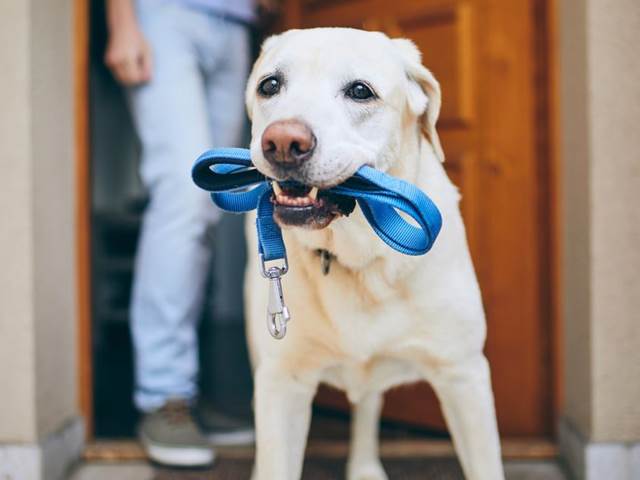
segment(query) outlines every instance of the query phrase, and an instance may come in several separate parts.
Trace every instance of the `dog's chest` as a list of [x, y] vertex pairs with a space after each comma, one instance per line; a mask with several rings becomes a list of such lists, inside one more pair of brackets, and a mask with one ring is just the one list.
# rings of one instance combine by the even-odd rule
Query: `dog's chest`
[[320, 309], [336, 333], [335, 341], [339, 343], [343, 351], [350, 357], [359, 362], [367, 361], [375, 355], [385, 354], [391, 346], [409, 336], [419, 316], [409, 288], [405, 282], [391, 282], [381, 269], [374, 268], [364, 272], [350, 272], [337, 263], [332, 266], [329, 275], [322, 275], [320, 267], [310, 277], [309, 288], [315, 290], [315, 298], [321, 305]]
[[322, 381], [345, 392], [350, 402], [355, 403], [371, 392], [381, 392], [398, 385], [416, 382], [421, 378], [420, 373], [411, 361], [406, 359], [379, 356], [375, 356], [364, 362], [353, 362], [349, 361], [333, 367], [323, 372]]
[[[309, 287], [315, 290], [315, 298], [320, 304], [318, 311], [322, 312], [325, 322], [330, 325], [333, 332], [331, 341], [338, 345], [343, 355], [350, 363], [363, 371], [370, 371], [372, 366], [383, 364], [388, 368], [387, 358], [398, 356], [398, 347], [414, 337], [416, 326], [420, 316], [407, 286], [402, 282], [391, 283], [380, 268], [360, 273], [353, 273], [335, 264], [328, 275], [322, 275], [319, 267], [310, 277]], [[354, 377], [363, 376], [354, 371]]]
[[344, 355], [341, 363], [326, 371], [324, 381], [345, 391], [351, 402], [356, 402], [369, 392], [384, 391], [394, 386], [417, 381], [420, 377], [409, 354], [405, 355], [402, 347], [411, 336], [411, 324], [416, 321], [416, 315], [412, 311], [410, 303], [389, 297], [382, 302], [363, 308], [363, 299], [352, 290], [344, 292], [341, 301], [326, 306], [337, 334], [336, 341]]

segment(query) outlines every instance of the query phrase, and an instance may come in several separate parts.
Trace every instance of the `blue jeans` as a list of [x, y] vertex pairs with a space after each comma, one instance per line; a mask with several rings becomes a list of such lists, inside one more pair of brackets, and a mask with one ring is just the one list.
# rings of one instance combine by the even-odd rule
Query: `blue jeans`
[[135, 403], [140, 410], [147, 411], [160, 407], [168, 398], [193, 398], [197, 393], [198, 356], [196, 330], [204, 302], [205, 286], [210, 268], [211, 247], [208, 233], [220, 214], [213, 206], [208, 195], [193, 185], [189, 171], [196, 157], [206, 149], [216, 146], [235, 146], [241, 141], [244, 124], [243, 96], [249, 65], [249, 33], [247, 27], [215, 16], [205, 11], [182, 6], [178, 3], [154, 1], [139, 4], [138, 13], [140, 23], [153, 52], [153, 76], [150, 83], [130, 89], [129, 98], [136, 129], [142, 145], [141, 178], [150, 195], [150, 202], [145, 212], [137, 251], [131, 307], [131, 325], [135, 354], [136, 376]]

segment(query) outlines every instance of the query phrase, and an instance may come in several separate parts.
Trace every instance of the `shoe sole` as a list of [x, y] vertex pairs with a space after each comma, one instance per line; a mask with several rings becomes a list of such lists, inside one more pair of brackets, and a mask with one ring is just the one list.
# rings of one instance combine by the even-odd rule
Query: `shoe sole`
[[204, 432], [204, 435], [213, 446], [225, 447], [246, 446], [252, 446], [255, 442], [255, 433], [253, 429], [246, 430], [223, 433], [218, 432], [212, 433]]
[[171, 466], [188, 467], [202, 467], [212, 465], [215, 459], [215, 455], [213, 451], [209, 449], [193, 447], [173, 447], [156, 444], [141, 435], [141, 441], [150, 459], [160, 464]]

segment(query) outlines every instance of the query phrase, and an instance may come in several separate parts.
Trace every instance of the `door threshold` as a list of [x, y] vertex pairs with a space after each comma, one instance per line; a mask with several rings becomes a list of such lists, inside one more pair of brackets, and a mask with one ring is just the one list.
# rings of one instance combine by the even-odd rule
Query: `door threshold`
[[[383, 459], [419, 458], [440, 458], [453, 457], [455, 453], [451, 442], [447, 440], [429, 440], [383, 440], [380, 445], [380, 454]], [[131, 440], [98, 440], [87, 443], [83, 455], [84, 461], [136, 461], [145, 460], [146, 456], [142, 447], [138, 442]], [[557, 446], [552, 440], [541, 438], [508, 438], [502, 440], [502, 455], [505, 460], [548, 460], [557, 458], [558, 454]], [[348, 451], [348, 442], [341, 440], [312, 440], [307, 444], [306, 458], [346, 458]], [[216, 447], [219, 457], [229, 459], [252, 459], [254, 455], [254, 447]]]

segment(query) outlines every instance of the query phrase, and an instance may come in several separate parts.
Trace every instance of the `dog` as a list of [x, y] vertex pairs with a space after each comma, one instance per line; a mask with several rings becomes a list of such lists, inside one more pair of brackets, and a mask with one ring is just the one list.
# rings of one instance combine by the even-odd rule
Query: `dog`
[[[253, 480], [296, 480], [301, 476], [313, 397], [321, 381], [346, 392], [353, 407], [351, 443], [346, 475], [349, 480], [382, 480], [387, 478], [378, 455], [378, 426], [384, 390], [400, 385], [427, 379], [437, 394], [465, 475], [469, 480], [499, 480], [504, 478], [488, 362], [483, 353], [486, 330], [484, 311], [459, 208], [460, 195], [443, 168], [444, 156], [436, 129], [441, 101], [440, 86], [430, 71], [422, 65], [420, 50], [408, 39], [391, 39], [382, 33], [343, 28], [292, 30], [266, 39], [247, 83], [246, 104], [252, 123], [251, 158], [259, 171], [274, 180], [274, 217], [283, 230], [291, 270], [283, 278], [284, 293], [292, 318], [287, 337], [279, 341], [269, 337], [265, 324], [268, 287], [261, 276], [258, 257], [249, 260], [245, 284], [248, 341], [255, 381], [256, 456]], [[388, 247], [373, 232], [361, 212], [325, 191], [352, 176], [364, 163], [418, 186], [434, 200], [443, 217], [443, 228], [431, 252], [421, 257], [404, 256]], [[257, 252], [254, 217], [247, 219], [249, 252]]]

